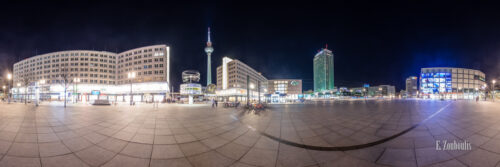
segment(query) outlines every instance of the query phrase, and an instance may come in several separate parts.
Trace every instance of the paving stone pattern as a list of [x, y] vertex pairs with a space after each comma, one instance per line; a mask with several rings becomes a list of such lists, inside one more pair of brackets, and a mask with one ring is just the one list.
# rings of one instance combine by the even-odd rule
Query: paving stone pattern
[[[267, 111], [255, 112], [229, 108], [212, 108], [208, 105], [193, 105], [161, 104], [157, 110], [151, 105], [144, 104], [133, 106], [122, 105], [108, 106], [71, 105], [65, 109], [57, 104], [43, 104], [38, 107], [28, 104], [0, 104], [0, 167], [20, 166], [67, 167], [108, 166], [130, 167], [163, 166], [197, 167], [212, 166], [242, 166], [290, 167], [297, 166], [452, 166], [500, 166], [500, 103], [463, 101], [395, 100], [387, 100], [349, 101], [341, 101], [306, 104], [272, 105]], [[439, 110], [443, 110], [433, 118], [401, 136], [387, 142], [367, 148], [345, 151], [324, 151], [310, 150], [285, 144], [261, 134], [264, 133], [286, 141], [312, 146], [327, 147], [337, 147], [364, 144], [389, 137], [420, 122]], [[462, 151], [436, 150], [436, 140], [459, 141], [467, 140], [472, 143], [472, 150]]]

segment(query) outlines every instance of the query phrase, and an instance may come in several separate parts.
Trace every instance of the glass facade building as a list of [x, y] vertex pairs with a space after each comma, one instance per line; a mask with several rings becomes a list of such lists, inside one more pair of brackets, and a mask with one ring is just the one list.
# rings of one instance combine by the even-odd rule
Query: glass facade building
[[459, 68], [439, 67], [435, 67], [433, 68], [422, 68], [420, 78], [420, 92], [423, 97], [436, 98], [463, 98], [470, 99], [480, 95], [484, 91], [485, 79], [485, 74], [479, 70]]
[[313, 60], [314, 83], [314, 92], [322, 92], [334, 90], [334, 57], [333, 52], [325, 48], [316, 54]]

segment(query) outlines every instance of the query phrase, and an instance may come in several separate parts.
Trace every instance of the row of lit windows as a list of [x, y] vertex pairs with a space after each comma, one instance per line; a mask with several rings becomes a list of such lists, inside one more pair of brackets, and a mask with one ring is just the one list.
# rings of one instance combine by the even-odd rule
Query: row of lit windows
[[[87, 79], [80, 79], [80, 82], [78, 83], [87, 83], [104, 84], [114, 84], [117, 82], [113, 81], [103, 80]], [[45, 83], [48, 84], [60, 84], [64, 83], [64, 80], [46, 80]], [[75, 83], [71, 80], [67, 82], [72, 84]], [[40, 77], [39, 79], [41, 79]]]
[[[121, 63], [130, 61], [134, 60], [141, 59], [143, 58], [142, 55], [136, 55], [138, 56], [130, 57], [126, 57], [125, 59], [121, 59], [117, 62]], [[153, 54], [147, 54], [149, 55], [144, 55], [144, 58], [148, 58], [152, 58], [153, 56]], [[163, 56], [163, 54], [155, 54], [155, 56], [159, 56], [159, 55]]]
[[456, 68], [440, 68], [442, 69], [437, 68], [435, 69], [422, 69], [421, 73], [451, 73], [458, 74], [456, 73], [463, 74], [469, 74], [482, 75], [484, 78], [484, 73], [481, 72], [477, 70], [466, 69]]
[[261, 80], [266, 80], [262, 75], [245, 64], [239, 61], [235, 60], [234, 60], [228, 63], [228, 71], [231, 71], [236, 69], [237, 73], [241, 75], [250, 75], [251, 78], [258, 78]]
[[145, 78], [141, 78], [129, 79], [116, 82], [119, 84], [130, 83], [131, 81], [136, 82], [142, 82], [157, 81], [162, 81], [166, 78], [162, 77], [143, 77]]
[[[153, 50], [152, 48], [150, 48], [148, 49], [139, 50], [131, 51], [131, 52], [120, 55], [119, 58], [127, 57], [133, 55], [144, 53], [148, 52], [152, 52]], [[154, 51], [164, 51], [164, 48], [162, 47], [160, 48], [155, 48], [154, 47]]]
[[132, 68], [128, 68], [121, 70], [118, 71], [118, 73], [121, 73], [131, 71], [137, 71], [151, 69], [154, 67], [155, 68], [162, 68], [165, 66], [162, 64], [153, 64], [155, 65], [149, 64], [151, 65], [144, 65], [143, 67], [139, 66], [136, 66]]
[[162, 58], [155, 58], [157, 59], [146, 59], [142, 61], [138, 61], [130, 62], [123, 64], [118, 65], [119, 68], [123, 67], [135, 65], [143, 63], [152, 63], [153, 61], [154, 60], [154, 62], [163, 62], [164, 59]]
[[34, 68], [28, 69], [21, 68], [17, 69], [14, 70], [15, 74], [17, 72], [29, 72], [31, 69], [31, 71], [40, 70], [51, 68], [58, 68], [68, 66], [89, 66], [93, 67], [110, 68], [114, 68], [117, 66], [105, 64], [91, 63], [79, 63], [81, 64], [75, 63], [69, 63], [71, 64], [66, 63], [64, 64], [58, 64], [46, 65]]
[[[92, 72], [113, 73], [116, 71], [112, 70], [105, 69], [89, 68], [70, 68], [66, 70], [70, 72], [86, 71], [84, 72], [88, 71]], [[32, 69], [33, 73], [38, 74], [42, 74], [42, 72], [45, 74], [52, 73], [50, 72], [55, 73], [62, 72], [66, 69], [53, 69], [51, 70], [43, 70], [45, 71], [37, 70], [38, 71], [33, 70]], [[14, 73], [18, 76], [23, 76], [23, 74], [30, 74], [31, 71], [25, 71], [24, 73], [20, 72], [16, 72]]]
[[274, 84], [288, 84], [288, 81], [274, 81]]
[[[27, 60], [25, 60], [15, 64], [14, 67], [18, 67], [24, 65], [22, 64], [26, 65], [30, 63], [35, 63], [35, 62], [39, 63], [42, 61], [46, 63], [50, 62], [49, 58], [50, 59], [52, 60], [52, 62], [66, 61], [70, 60], [75, 61], [79, 59], [77, 58], [70, 58], [72, 59], [65, 58], [61, 58], [60, 60], [59, 57], [78, 56], [89, 56], [89, 54], [87, 53], [75, 53], [67, 54], [69, 53], [65, 54], [57, 55], [48, 56], [44, 56]], [[106, 55], [100, 54], [90, 54], [91, 57], [99, 57], [103, 58], [116, 59], [116, 56]], [[99, 59], [102, 61], [107, 60], [105, 59]], [[84, 60], [88, 60], [88, 58], [84, 58]], [[58, 58], [58, 59], [51, 59], [52, 58]], [[44, 61], [42, 60], [46, 60], [47, 61]]]
[[[158, 70], [154, 71], [150, 71], [136, 72], [136, 75], [140, 76], [143, 75], [160, 75], [164, 74], [164, 71], [162, 70]], [[128, 75], [120, 75], [119, 74], [118, 79], [128, 79]]]
[[[78, 61], [79, 58], [63, 58], [59, 59], [58, 57], [60, 56], [58, 55], [54, 55], [50, 56], [46, 56], [32, 59], [23, 61], [14, 65], [15, 68], [22, 67], [24, 66], [21, 65], [27, 65], [25, 67], [30, 66], [41, 65], [43, 61], [43, 63], [48, 63], [52, 62], [52, 63], [68, 61], [70, 60], [73, 61]], [[113, 59], [113, 60], [104, 59], [90, 58], [90, 61], [98, 62], [96, 61], [107, 63], [107, 62], [112, 63], [116, 63], [115, 58], [116, 60], [116, 56], [106, 55], [92, 54], [91, 52], [90, 57], [97, 57]], [[61, 54], [61, 57], [74, 56], [89, 56], [89, 54], [87, 53], [72, 53], [70, 54]], [[89, 61], [89, 57], [80, 57], [80, 61]], [[163, 48], [155, 48], [155, 51], [159, 51], [158, 50], [162, 51], [165, 49]], [[148, 55], [144, 55], [144, 57], [153, 57], [153, 53]], [[134, 59], [139, 59], [143, 56], [135, 56]], [[155, 56], [163, 56], [163, 53], [159, 54], [155, 54]], [[58, 58], [58, 59], [56, 59], [48, 60], [52, 57], [53, 58]], [[137, 51], [134, 53], [141, 53], [141, 51]], [[126, 60], [132, 60], [132, 58], [131, 58]], [[152, 48], [148, 50], [152, 51]], [[163, 57], [162, 60], [160, 61], [163, 61]], [[34, 63], [37, 62], [36, 64]], [[33, 64], [28, 64], [31, 63]]]
[[[249, 75], [251, 79], [252, 78], [257, 78], [261, 80], [263, 80], [262, 77], [256, 75], [252, 73], [250, 73], [246, 71], [240, 71], [242, 70], [239, 68], [235, 68], [237, 67], [233, 66], [235, 63], [232, 63], [232, 66], [229, 67], [228, 68], [228, 73], [227, 71], [228, 76], [228, 80], [229, 79], [237, 78], [241, 80], [246, 80], [246, 75]], [[218, 74], [221, 75], [222, 73], [222, 71], [220, 70], [218, 70]], [[240, 70], [234, 70], [235, 69], [240, 69]], [[231, 70], [232, 68], [233, 70]], [[237, 74], [239, 75], [236, 75]]]
[[[98, 74], [92, 73], [91, 75], [90, 73], [90, 77], [97, 77], [104, 78], [108, 78], [108, 75], [104, 74]], [[87, 77], [88, 75], [89, 74], [83, 73], [71, 73], [67, 75], [73, 76], [77, 76], [80, 75], [80, 77]], [[50, 78], [50, 76], [52, 76], [52, 78], [56, 78], [64, 74], [52, 74], [54, 75], [45, 75], [42, 77], [46, 78]], [[19, 76], [20, 78], [27, 77], [35, 75], [34, 74], [27, 73], [25, 74], [16, 75]], [[37, 71], [35, 74], [39, 75], [43, 74], [47, 74], [51, 72], [49, 71]], [[98, 69], [93, 69], [94, 73], [95, 72], [107, 73], [107, 70], [100, 69], [100, 71], [96, 70]], [[109, 78], [113, 79], [115, 78], [114, 75], [113, 75], [109, 75]], [[59, 72], [59, 70], [57, 70], [52, 72], [56, 73], [54, 72]], [[87, 69], [83, 70], [81, 71], [87, 71]], [[110, 71], [111, 74], [114, 72], [112, 71]], [[79, 69], [74, 69], [77, 70]]]
[[461, 79], [439, 78], [430, 78], [428, 79], [423, 79], [422, 78], [421, 83], [453, 83], [474, 83], [478, 84], [485, 83], [485, 82], [479, 80], [467, 79]]

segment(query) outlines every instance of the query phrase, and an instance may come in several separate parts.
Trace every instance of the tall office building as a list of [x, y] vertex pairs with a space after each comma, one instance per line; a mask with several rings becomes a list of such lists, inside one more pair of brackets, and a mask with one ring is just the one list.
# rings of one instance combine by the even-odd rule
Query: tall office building
[[217, 67], [217, 89], [216, 93], [218, 97], [225, 97], [231, 101], [243, 101], [247, 95], [247, 85], [249, 86], [250, 92], [250, 96], [254, 99], [258, 98], [258, 93], [262, 96], [267, 93], [268, 82], [267, 78], [260, 73], [244, 63], [236, 59], [232, 59], [224, 56], [223, 61], [221, 66]]
[[211, 54], [214, 50], [212, 46], [211, 40], [210, 37], [210, 28], [208, 28], [208, 37], [207, 46], [205, 47], [205, 51], [207, 55], [207, 86], [211, 84], [212, 83], [211, 80], [212, 79], [211, 72]]
[[326, 48], [325, 48], [316, 54], [313, 60], [314, 64], [314, 92], [320, 92], [332, 90], [334, 89], [334, 56], [332, 52]]
[[417, 96], [418, 86], [418, 78], [414, 76], [411, 76], [406, 79], [406, 90], [405, 88], [407, 96], [412, 97], [413, 97]]

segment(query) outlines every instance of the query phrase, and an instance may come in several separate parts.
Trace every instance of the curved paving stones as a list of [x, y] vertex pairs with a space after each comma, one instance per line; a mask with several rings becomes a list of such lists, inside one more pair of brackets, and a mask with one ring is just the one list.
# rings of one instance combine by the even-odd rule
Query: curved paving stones
[[[500, 160], [500, 109], [499, 103], [483, 102], [478, 103], [462, 101], [397, 101], [373, 101], [351, 101], [321, 102], [316, 104], [294, 105], [273, 105], [270, 110], [262, 112], [243, 112], [238, 110], [218, 108], [216, 111], [208, 106], [162, 105], [156, 110], [150, 105], [126, 106], [88, 106], [80, 105], [68, 107], [65, 111], [61, 106], [45, 104], [36, 108], [31, 105], [17, 104], [0, 104], [0, 166], [135, 166], [260, 166], [449, 166], [496, 166]], [[262, 135], [263, 132], [276, 138], [306, 145], [322, 147], [335, 147], [364, 144], [389, 137], [420, 122], [442, 108], [442, 112], [423, 124], [408, 132], [387, 142], [370, 147], [347, 151], [323, 151], [309, 150], [281, 143]], [[435, 140], [469, 140], [473, 145], [471, 151], [435, 151]]]

